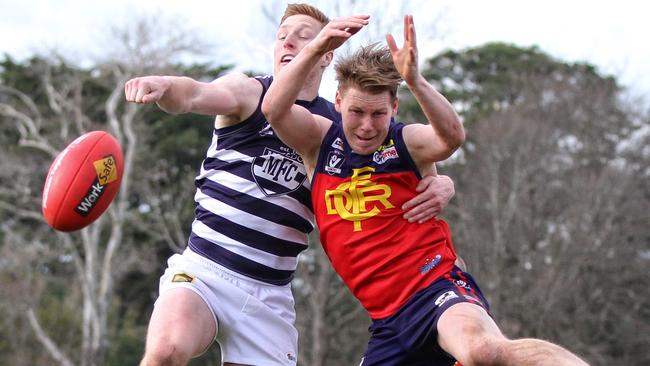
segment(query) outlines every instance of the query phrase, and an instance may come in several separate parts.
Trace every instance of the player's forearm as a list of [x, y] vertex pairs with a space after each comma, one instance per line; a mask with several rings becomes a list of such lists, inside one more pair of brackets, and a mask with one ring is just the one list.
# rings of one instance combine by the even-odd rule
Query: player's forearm
[[262, 106], [262, 110], [269, 122], [276, 123], [284, 118], [295, 102], [306, 81], [306, 77], [318, 62], [321, 56], [313, 50], [308, 45], [288, 64], [276, 75], [270, 87], [265, 96]]
[[191, 109], [192, 101], [198, 92], [199, 82], [187, 77], [165, 76], [164, 78], [169, 84], [169, 86], [158, 102], [157, 105], [165, 112], [174, 114], [192, 112]]
[[427, 119], [438, 135], [451, 151], [455, 150], [465, 141], [465, 133], [459, 117], [454, 108], [446, 98], [431, 86], [423, 76], [419, 75], [414, 82], [406, 83], [415, 97]]

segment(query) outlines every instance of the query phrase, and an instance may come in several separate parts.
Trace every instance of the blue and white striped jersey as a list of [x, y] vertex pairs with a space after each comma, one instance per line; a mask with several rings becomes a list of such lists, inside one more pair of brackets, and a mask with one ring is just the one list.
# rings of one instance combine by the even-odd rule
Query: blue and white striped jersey
[[[263, 86], [263, 92], [255, 112], [246, 120], [233, 126], [214, 130], [213, 138], [200, 172], [195, 181], [197, 188], [195, 196], [196, 214], [188, 244], [193, 251], [229, 269], [254, 279], [277, 285], [290, 283], [297, 266], [297, 255], [307, 247], [309, 231], [313, 230], [314, 223], [308, 179], [300, 157], [296, 152], [280, 141], [261, 112], [261, 101], [272, 80], [271, 76], [256, 78]], [[340, 116], [334, 109], [333, 104], [319, 97], [309, 102], [297, 101], [312, 112], [340, 122]]]

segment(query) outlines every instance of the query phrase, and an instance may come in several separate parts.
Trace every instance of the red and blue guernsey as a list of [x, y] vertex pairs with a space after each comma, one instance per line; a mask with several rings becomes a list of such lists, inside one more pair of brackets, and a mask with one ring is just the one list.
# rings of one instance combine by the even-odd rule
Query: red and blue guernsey
[[421, 177], [403, 141], [402, 132], [404, 124], [392, 122], [385, 142], [371, 155], [359, 155], [352, 151], [346, 140], [340, 124], [333, 124], [322, 143], [312, 185], [312, 200], [322, 244], [334, 267], [345, 283], [362, 304], [374, 320], [391, 316], [418, 291], [428, 286], [441, 276], [453, 268], [456, 257], [447, 223], [437, 219], [422, 224], [410, 223], [402, 217], [404, 212], [400, 206], [416, 195], [415, 188]]

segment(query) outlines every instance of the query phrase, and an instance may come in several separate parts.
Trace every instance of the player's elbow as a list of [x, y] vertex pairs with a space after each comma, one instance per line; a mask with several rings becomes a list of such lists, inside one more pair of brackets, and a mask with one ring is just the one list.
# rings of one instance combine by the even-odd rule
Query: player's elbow
[[271, 104], [268, 99], [269, 98], [265, 96], [261, 105], [261, 110], [264, 115], [269, 122], [270, 122], [273, 116], [273, 112], [274, 112]]
[[450, 155], [458, 149], [464, 142], [466, 137], [464, 129], [462, 123], [460, 123], [460, 120], [456, 120], [451, 129], [447, 133], [444, 139], [444, 142]]
[[465, 133], [464, 129], [461, 123], [457, 123], [455, 129], [454, 129], [450, 140], [451, 140], [448, 144], [452, 150], [453, 151], [457, 150], [465, 141], [466, 136]]
[[273, 102], [272, 98], [265, 97], [262, 103], [261, 108], [262, 112], [269, 123], [273, 124], [278, 122], [282, 118], [285, 113], [279, 108], [277, 108], [277, 105]]
[[455, 129], [449, 133], [446, 137], [442, 139], [443, 149], [436, 154], [434, 161], [439, 161], [444, 160], [448, 158], [464, 143], [465, 139], [465, 134], [464, 130], [460, 124], [459, 129]]

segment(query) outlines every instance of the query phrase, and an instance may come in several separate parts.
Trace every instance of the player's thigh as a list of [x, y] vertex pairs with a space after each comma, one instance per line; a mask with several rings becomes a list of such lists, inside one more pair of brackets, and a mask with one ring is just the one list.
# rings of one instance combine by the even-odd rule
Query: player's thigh
[[463, 359], [463, 356], [479, 347], [484, 347], [506, 340], [495, 322], [482, 307], [471, 303], [464, 302], [462, 303], [454, 304], [441, 315], [437, 323], [438, 337], [438, 343], [443, 350], [459, 359]]
[[176, 287], [164, 291], [157, 300], [149, 324], [147, 339], [147, 348], [151, 347], [172, 345], [193, 356], [200, 354], [206, 350], [213, 342], [217, 331], [217, 325], [213, 314], [202, 297], [188, 288]]

